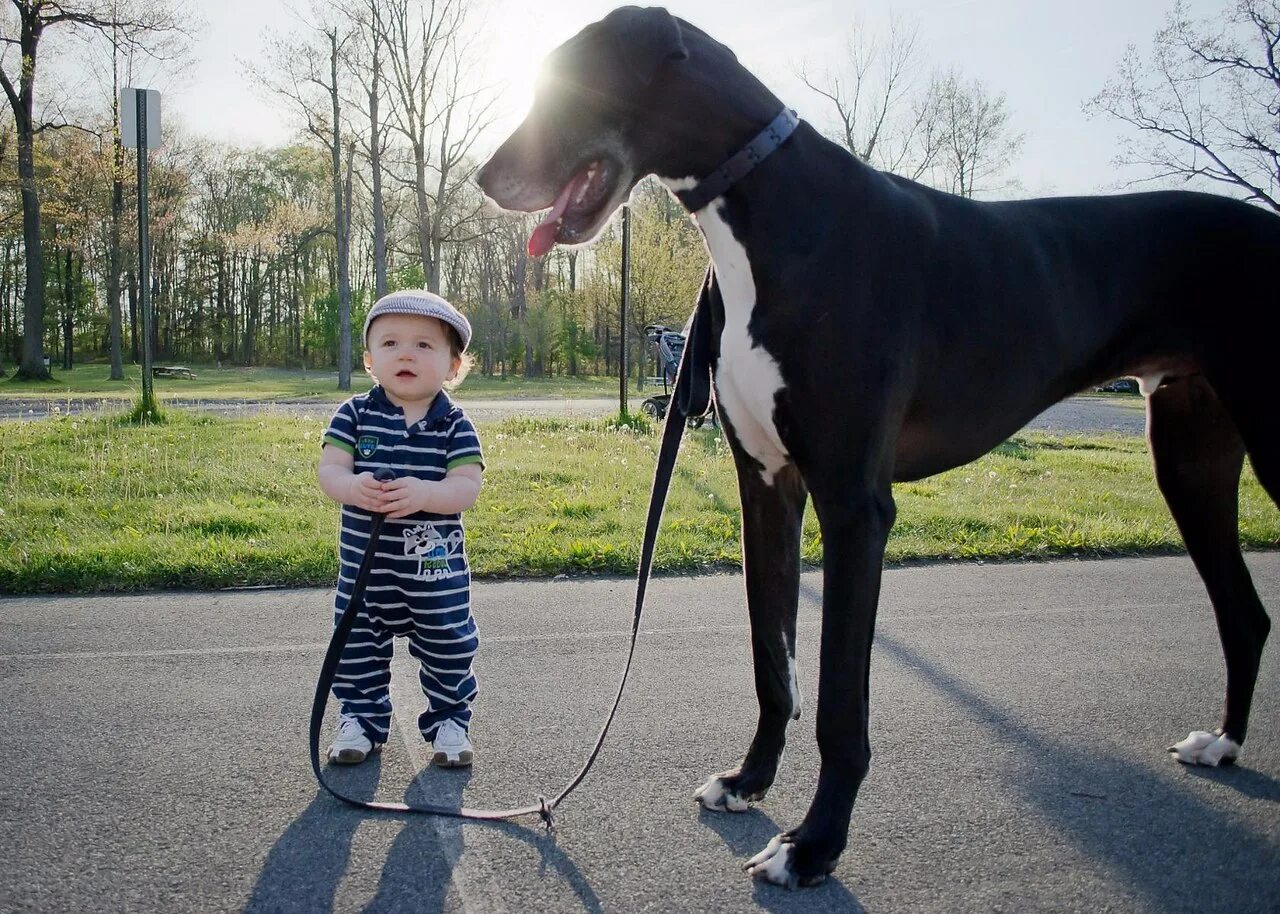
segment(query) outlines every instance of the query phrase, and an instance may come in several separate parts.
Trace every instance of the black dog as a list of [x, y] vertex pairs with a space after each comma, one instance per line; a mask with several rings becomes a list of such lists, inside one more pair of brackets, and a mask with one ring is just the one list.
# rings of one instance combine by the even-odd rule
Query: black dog
[[[868, 678], [883, 553], [895, 512], [890, 483], [931, 475], [978, 458], [1055, 401], [1110, 377], [1136, 375], [1146, 396], [1148, 435], [1158, 481], [1213, 602], [1227, 665], [1226, 701], [1219, 730], [1195, 733], [1173, 748], [1183, 762], [1214, 764], [1235, 759], [1244, 739], [1260, 657], [1270, 624], [1238, 549], [1237, 488], [1246, 452], [1270, 497], [1280, 499], [1280, 431], [1270, 389], [1274, 381], [1275, 266], [1280, 263], [1280, 218], [1243, 203], [1187, 191], [978, 204], [870, 168], [802, 123], [791, 133], [780, 103], [723, 45], [662, 9], [622, 8], [552, 52], [529, 116], [479, 173], [479, 184], [500, 206], [525, 212], [553, 207], [529, 242], [532, 254], [594, 238], [640, 177], [654, 172], [692, 209], [714, 263], [715, 400], [737, 463], [743, 512], [744, 561], [760, 717], [754, 739], [740, 768], [713, 777], [697, 794], [704, 806], [738, 811], [766, 794], [776, 775], [788, 720], [800, 714], [794, 662], [801, 523], [807, 492], [813, 499], [824, 541], [824, 584], [817, 728], [821, 767], [815, 798], [801, 826], [776, 838], [747, 865], [754, 874], [783, 885], [814, 883], [831, 871], [844, 846], [855, 796], [868, 768]], [[713, 200], [691, 188], [711, 175]]]

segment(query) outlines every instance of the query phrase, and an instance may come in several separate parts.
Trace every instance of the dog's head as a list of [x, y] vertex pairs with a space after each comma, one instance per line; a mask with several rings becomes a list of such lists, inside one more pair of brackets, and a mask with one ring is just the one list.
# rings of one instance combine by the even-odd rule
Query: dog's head
[[[477, 174], [478, 185], [504, 209], [531, 212], [551, 208], [528, 242], [532, 256], [546, 254], [555, 244], [578, 245], [594, 240], [640, 179], [651, 172], [670, 178], [702, 177], [723, 160], [776, 113], [777, 100], [738, 65], [730, 50], [661, 8], [622, 7], [589, 26], [551, 53], [544, 65], [529, 115]], [[757, 100], [761, 91], [773, 102]]]

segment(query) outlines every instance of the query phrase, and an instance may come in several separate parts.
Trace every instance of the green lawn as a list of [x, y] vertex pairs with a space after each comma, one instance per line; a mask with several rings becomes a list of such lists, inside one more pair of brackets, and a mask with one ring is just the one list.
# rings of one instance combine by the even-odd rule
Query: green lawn
[[[214, 587], [251, 584], [326, 585], [334, 580], [337, 507], [321, 495], [314, 478], [323, 421], [297, 418], [226, 419], [173, 410], [164, 426], [132, 427], [111, 418], [65, 417], [0, 426], [0, 594]], [[971, 465], [922, 482], [897, 486], [898, 521], [889, 544], [889, 560], [1136, 554], [1181, 550], [1180, 539], [1154, 484], [1143, 441], [1127, 437], [1061, 438], [1027, 434]], [[467, 516], [468, 550], [478, 576], [634, 571], [658, 438], [648, 426], [635, 431], [603, 421], [513, 419], [480, 427], [489, 467], [481, 500]], [[685, 571], [738, 566], [739, 505], [731, 458], [715, 429], [702, 429], [686, 438], [657, 550], [658, 570]], [[1280, 548], [1280, 514], [1247, 472], [1241, 495], [1241, 536], [1249, 548]], [[811, 511], [805, 526], [804, 559], [820, 564], [823, 546]]]
[[[192, 399], [311, 399], [339, 403], [352, 393], [337, 390], [337, 373], [269, 368], [217, 368], [212, 366], [190, 365], [196, 379], [156, 378], [153, 386], [160, 400], [175, 398]], [[27, 399], [137, 399], [141, 390], [141, 367], [134, 365], [125, 366], [125, 380], [110, 381], [108, 364], [89, 364], [75, 367], [72, 371], [54, 370], [54, 379], [46, 382], [19, 382], [9, 378], [0, 379], [0, 398]], [[502, 398], [589, 398], [617, 396], [618, 380], [604, 377], [536, 379], [485, 377], [475, 370], [458, 390], [463, 399]], [[352, 373], [353, 392], [365, 391], [371, 382], [362, 370]]]

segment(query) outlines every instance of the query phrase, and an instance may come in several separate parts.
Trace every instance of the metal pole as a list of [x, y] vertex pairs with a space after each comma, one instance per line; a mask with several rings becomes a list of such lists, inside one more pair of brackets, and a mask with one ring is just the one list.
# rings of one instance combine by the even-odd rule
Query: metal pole
[[620, 413], [625, 418], [628, 414], [628, 357], [627, 348], [630, 263], [630, 207], [627, 203], [623, 206], [622, 223], [621, 317], [620, 340]]
[[144, 411], [153, 412], [155, 406], [152, 371], [152, 318], [151, 311], [148, 187], [147, 94], [145, 89], [135, 89], [137, 104], [138, 193], [139, 197], [138, 224], [139, 245], [138, 252], [139, 300], [141, 313], [142, 335], [142, 403]]

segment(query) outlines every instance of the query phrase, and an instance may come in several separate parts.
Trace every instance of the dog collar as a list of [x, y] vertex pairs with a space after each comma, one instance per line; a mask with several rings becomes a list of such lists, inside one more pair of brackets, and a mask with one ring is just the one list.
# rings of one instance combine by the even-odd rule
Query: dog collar
[[744, 147], [691, 189], [675, 192], [676, 196], [690, 213], [696, 213], [728, 190], [751, 171], [786, 140], [798, 126], [800, 120], [793, 110], [784, 108], [767, 127]]

